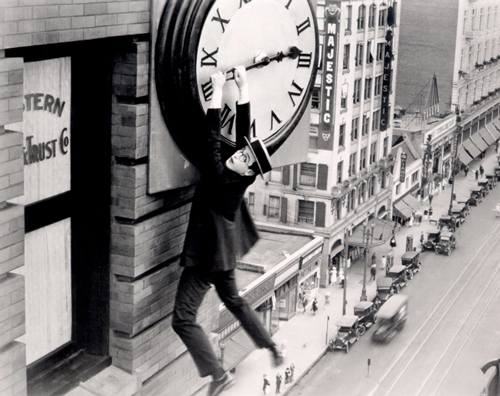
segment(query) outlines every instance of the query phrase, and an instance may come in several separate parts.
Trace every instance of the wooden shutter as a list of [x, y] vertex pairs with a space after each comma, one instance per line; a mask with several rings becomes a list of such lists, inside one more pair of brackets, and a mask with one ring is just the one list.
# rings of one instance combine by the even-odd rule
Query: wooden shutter
[[287, 221], [287, 198], [285, 197], [281, 197], [281, 207], [280, 220], [282, 223], [286, 223]]
[[326, 204], [322, 202], [316, 202], [316, 218], [315, 225], [318, 227], [325, 227]]
[[325, 190], [327, 189], [328, 171], [328, 165], [320, 164], [319, 163], [318, 168], [318, 169], [317, 189], [321, 190]]
[[286, 166], [282, 167], [282, 184], [285, 185], [289, 185], [290, 183], [290, 168], [289, 166]]

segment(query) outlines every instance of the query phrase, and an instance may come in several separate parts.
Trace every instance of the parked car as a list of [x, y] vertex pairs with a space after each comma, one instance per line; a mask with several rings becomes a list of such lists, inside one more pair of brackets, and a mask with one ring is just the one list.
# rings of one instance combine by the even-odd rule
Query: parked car
[[440, 238], [441, 231], [437, 230], [439, 231], [435, 231], [427, 232], [427, 239], [423, 242], [422, 247], [422, 251], [432, 250], [433, 251], [437, 242], [439, 241], [439, 236]]
[[437, 254], [441, 253], [444, 254], [451, 255], [452, 250], [456, 248], [456, 236], [452, 233], [454, 232], [442, 232], [440, 238], [439, 242], [436, 244], [435, 249], [435, 253]]
[[372, 335], [372, 339], [377, 342], [388, 343], [397, 333], [403, 329], [407, 319], [408, 307], [408, 296], [401, 294], [391, 297], [380, 309], [378, 313], [378, 323]]
[[360, 333], [362, 335], [367, 331], [365, 330], [369, 328], [376, 323], [377, 319], [377, 306], [374, 302], [363, 301], [358, 303], [354, 307], [354, 314], [359, 318], [358, 321]]
[[495, 166], [494, 168], [494, 172], [498, 180], [500, 180], [500, 166]]
[[373, 301], [377, 309], [383, 304], [394, 294], [395, 290], [393, 283], [393, 279], [387, 276], [385, 277], [380, 277], [376, 279], [376, 283], [377, 287], [376, 292], [376, 296]]
[[394, 291], [394, 293], [398, 294], [401, 288], [406, 286], [410, 277], [413, 277], [411, 272], [406, 266], [402, 265], [395, 265], [390, 268], [388, 275], [392, 280]]
[[468, 217], [469, 213], [468, 205], [456, 205], [451, 208], [451, 215], [456, 217], [461, 223], [465, 222], [466, 218]]
[[352, 315], [344, 315], [338, 320], [336, 324], [337, 328], [337, 333], [335, 337], [329, 342], [329, 350], [341, 349], [345, 349], [348, 354], [349, 346], [355, 342], [360, 339], [361, 333], [359, 326], [359, 320], [358, 316]]
[[438, 228], [441, 230], [445, 227], [450, 231], [454, 232], [461, 224], [461, 222], [456, 216], [444, 215], [439, 219], [438, 224]]
[[497, 176], [494, 172], [493, 174], [485, 174], [485, 177], [489, 180], [491, 181], [491, 185], [492, 187], [496, 187], [497, 183]]
[[478, 181], [478, 187], [480, 187], [483, 198], [485, 198], [489, 193], [490, 187], [489, 189], [489, 184], [487, 180], [483, 179]]
[[408, 273], [409, 279], [412, 279], [414, 274], [420, 271], [421, 267], [421, 263], [419, 258], [420, 254], [420, 252], [414, 251], [408, 251], [403, 254], [401, 261], [402, 265], [406, 267], [409, 271]]
[[468, 204], [473, 206], [477, 206], [478, 204], [482, 202], [483, 197], [482, 190], [480, 187], [473, 187], [471, 188], [470, 189], [470, 198]]

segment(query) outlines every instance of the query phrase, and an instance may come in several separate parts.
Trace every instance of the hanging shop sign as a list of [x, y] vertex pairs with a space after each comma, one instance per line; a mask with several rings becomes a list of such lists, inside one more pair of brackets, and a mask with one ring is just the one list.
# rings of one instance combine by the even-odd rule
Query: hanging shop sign
[[333, 150], [333, 134], [335, 122], [334, 122], [336, 83], [336, 74], [338, 34], [340, 22], [340, 2], [327, 0], [325, 3], [325, 22], [326, 30], [323, 47], [323, 72], [322, 91], [321, 98], [322, 102], [319, 127], [318, 148], [325, 150]]
[[381, 110], [380, 125], [380, 131], [384, 131], [388, 128], [390, 120], [390, 104], [392, 68], [393, 50], [392, 51], [393, 39], [393, 32], [389, 29], [386, 34], [386, 44], [384, 50], [384, 68], [382, 80]]
[[23, 155], [24, 161], [24, 196], [15, 200], [19, 204], [28, 204], [55, 196], [70, 190], [70, 172], [71, 160], [70, 149], [71, 77], [71, 61], [69, 57], [24, 63], [24, 73], [23, 122], [10, 125], [6, 129], [22, 131], [24, 135]]
[[401, 153], [400, 172], [400, 179], [399, 179], [401, 183], [404, 183], [406, 176], [406, 162], [407, 154], [405, 153]]

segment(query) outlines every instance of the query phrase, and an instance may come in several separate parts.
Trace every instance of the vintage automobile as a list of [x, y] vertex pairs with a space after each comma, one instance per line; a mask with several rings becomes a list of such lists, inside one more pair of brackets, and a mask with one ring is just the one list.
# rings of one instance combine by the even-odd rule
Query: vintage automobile
[[468, 205], [456, 205], [451, 208], [451, 215], [456, 217], [461, 223], [465, 222], [465, 221], [469, 214], [469, 210]]
[[410, 279], [412, 279], [414, 274], [420, 271], [421, 267], [421, 263], [419, 258], [420, 254], [420, 252], [414, 251], [408, 251], [403, 254], [401, 261], [402, 265], [406, 267], [406, 268], [411, 271], [408, 272], [409, 278]]
[[500, 180], [500, 166], [495, 166], [494, 168], [494, 172], [498, 180]]
[[480, 203], [482, 202], [483, 195], [482, 193], [482, 189], [479, 187], [474, 187], [470, 188], [470, 198], [468, 202], [469, 205], [476, 206]]
[[436, 254], [443, 253], [441, 254], [451, 255], [452, 250], [456, 248], [456, 236], [452, 233], [454, 232], [442, 232], [440, 238], [439, 242], [436, 245], [434, 250]]
[[484, 197], [489, 194], [489, 191], [493, 189], [492, 182], [490, 179], [484, 178], [480, 178], [477, 183], [479, 187], [481, 187], [483, 193], [483, 197]]
[[440, 238], [441, 231], [429, 231], [431, 232], [427, 232], [427, 238], [422, 244], [422, 251], [433, 250], [434, 250], [435, 245], [439, 240], [439, 236]]
[[369, 327], [376, 323], [377, 319], [377, 306], [375, 303], [367, 301], [361, 301], [354, 306], [354, 313], [359, 319], [358, 321], [360, 334], [363, 335]]
[[401, 294], [392, 296], [378, 311], [378, 323], [372, 335], [372, 339], [377, 342], [388, 343], [397, 333], [403, 329], [407, 319], [408, 305], [408, 296]]
[[445, 215], [441, 216], [441, 217], [438, 222], [438, 228], [441, 230], [445, 227], [450, 231], [454, 232], [461, 224], [461, 221], [455, 216]]
[[376, 280], [376, 285], [377, 287], [376, 292], [376, 296], [373, 301], [377, 309], [383, 304], [394, 294], [395, 290], [393, 283], [393, 279], [387, 276], [385, 277], [378, 277]]
[[389, 269], [388, 275], [392, 280], [394, 291], [394, 293], [398, 294], [401, 288], [407, 285], [409, 279], [413, 278], [413, 272], [403, 265], [394, 265]]
[[335, 337], [329, 341], [329, 350], [332, 351], [336, 349], [345, 349], [346, 353], [348, 352], [350, 344], [352, 344], [360, 338], [361, 334], [359, 327], [359, 320], [358, 316], [352, 315], [344, 315], [338, 320], [336, 324], [337, 328], [337, 333]]
[[485, 174], [485, 176], [489, 181], [490, 179], [492, 187], [496, 187], [497, 183], [498, 176], [497, 175], [493, 173], [494, 174]]

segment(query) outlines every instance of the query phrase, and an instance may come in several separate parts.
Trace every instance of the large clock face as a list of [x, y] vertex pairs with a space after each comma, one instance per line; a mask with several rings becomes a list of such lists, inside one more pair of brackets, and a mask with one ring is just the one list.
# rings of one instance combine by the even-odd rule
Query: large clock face
[[[196, 53], [196, 77], [200, 102], [206, 112], [211, 98], [210, 75], [217, 71], [229, 71], [236, 65], [250, 66], [254, 63], [255, 57], [272, 57], [281, 52], [287, 55], [292, 47], [298, 48], [301, 52], [296, 58], [286, 57], [279, 62], [275, 60], [265, 67], [252, 69], [247, 72], [252, 109], [252, 135], [268, 142], [289, 128], [289, 122], [309, 97], [308, 92], [316, 62], [316, 39], [315, 18], [309, 3], [304, 0], [254, 0], [246, 3], [240, 0], [216, 0], [212, 6], [203, 25]], [[234, 142], [234, 127], [235, 105], [238, 98], [238, 90], [234, 81], [225, 84], [222, 108], [222, 137], [230, 142]]]
[[[163, 116], [170, 132], [179, 146], [192, 161], [196, 155], [196, 145], [205, 114], [210, 104], [212, 92], [210, 77], [216, 71], [228, 72], [224, 92], [222, 107], [222, 137], [226, 147], [234, 146], [235, 111], [238, 98], [238, 90], [230, 72], [235, 66], [242, 65], [247, 68], [252, 117], [252, 136], [263, 139], [271, 155], [286, 140], [302, 117], [308, 105], [316, 74], [318, 51], [318, 34], [314, 9], [308, 0], [168, 0], [160, 22], [156, 46], [155, 69], [157, 92]], [[268, 66], [254, 67], [256, 57], [272, 59]], [[275, 59], [282, 52], [282, 59]]]

